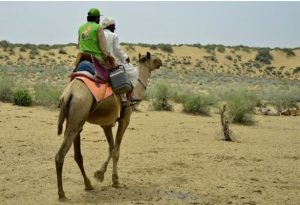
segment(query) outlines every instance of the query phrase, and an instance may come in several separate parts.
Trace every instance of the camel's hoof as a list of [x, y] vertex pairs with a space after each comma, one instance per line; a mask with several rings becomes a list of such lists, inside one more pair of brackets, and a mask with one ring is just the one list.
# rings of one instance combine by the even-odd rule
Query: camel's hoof
[[112, 186], [114, 188], [121, 188], [121, 185], [118, 183], [113, 183]]
[[85, 185], [85, 190], [89, 191], [87, 190], [93, 190], [94, 189], [92, 185], [91, 184], [90, 180], [88, 179], [86, 179], [84, 183]]
[[94, 190], [94, 187], [90, 184], [88, 185], [86, 185], [85, 188], [86, 191]]
[[58, 200], [61, 202], [65, 202], [70, 201], [64, 194], [62, 195], [60, 195]]
[[104, 172], [99, 170], [94, 173], [94, 178], [99, 181], [102, 182], [104, 181]]

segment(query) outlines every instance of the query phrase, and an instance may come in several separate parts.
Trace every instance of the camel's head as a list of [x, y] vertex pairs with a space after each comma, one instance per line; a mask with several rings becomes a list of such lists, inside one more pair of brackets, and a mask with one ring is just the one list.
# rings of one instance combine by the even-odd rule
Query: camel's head
[[147, 52], [147, 54], [142, 56], [143, 55], [139, 54], [139, 62], [140, 64], [144, 64], [145, 66], [149, 68], [149, 72], [150, 72], [161, 67], [162, 66], [162, 62], [160, 58], [157, 57], [150, 54], [150, 52]]

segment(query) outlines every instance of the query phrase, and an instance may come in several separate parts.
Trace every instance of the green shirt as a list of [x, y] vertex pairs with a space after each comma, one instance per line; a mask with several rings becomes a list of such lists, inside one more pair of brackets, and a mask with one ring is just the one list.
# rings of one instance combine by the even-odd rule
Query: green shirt
[[79, 47], [80, 51], [88, 53], [93, 55], [99, 59], [99, 60], [103, 60], [103, 54], [99, 46], [98, 39], [98, 30], [102, 28], [101, 27], [99, 24], [92, 22], [88, 22], [80, 26], [79, 31]]

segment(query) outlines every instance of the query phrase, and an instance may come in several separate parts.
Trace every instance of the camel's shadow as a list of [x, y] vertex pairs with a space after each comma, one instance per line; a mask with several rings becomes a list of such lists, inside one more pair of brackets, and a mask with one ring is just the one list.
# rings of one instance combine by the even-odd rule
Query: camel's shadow
[[97, 203], [106, 204], [138, 204], [162, 202], [162, 201], [166, 202], [167, 201], [171, 203], [171, 201], [175, 201], [185, 203], [199, 204], [203, 202], [203, 197], [194, 196], [190, 193], [172, 191], [172, 189], [168, 187], [163, 187], [157, 184], [151, 183], [133, 182], [126, 185], [121, 185], [121, 188], [116, 189], [109, 185], [94, 184], [94, 190], [90, 191], [83, 192], [80, 196], [70, 200], [79, 204], [99, 204]]

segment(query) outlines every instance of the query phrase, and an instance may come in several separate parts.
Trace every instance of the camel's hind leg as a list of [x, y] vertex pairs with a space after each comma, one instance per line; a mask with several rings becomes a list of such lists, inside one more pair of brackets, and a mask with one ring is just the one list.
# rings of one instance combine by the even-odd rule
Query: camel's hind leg
[[117, 164], [119, 159], [120, 153], [120, 145], [124, 134], [128, 126], [130, 121], [130, 117], [132, 112], [132, 108], [130, 107], [126, 107], [125, 109], [124, 107], [121, 113], [121, 117], [119, 121], [119, 125], [118, 128], [115, 142], [115, 146], [112, 153], [113, 161], [113, 173], [112, 177], [113, 187], [117, 188], [120, 186], [118, 177]]
[[109, 145], [108, 153], [108, 157], [106, 161], [103, 164], [100, 170], [98, 170], [94, 173], [94, 177], [101, 182], [104, 180], [104, 175], [107, 169], [107, 167], [112, 156], [112, 152], [114, 147], [114, 142], [112, 128], [111, 126], [102, 126], [103, 129], [107, 140]]
[[74, 146], [74, 158], [78, 165], [82, 174], [84, 179], [85, 189], [86, 190], [93, 190], [93, 188], [90, 181], [86, 175], [83, 164], [83, 158], [81, 153], [81, 149], [80, 134], [78, 134], [75, 138], [73, 142]]
[[[55, 158], [57, 175], [58, 194], [60, 199], [64, 199], [65, 198], [65, 194], [63, 189], [62, 178], [62, 174], [64, 159], [71, 146], [73, 141], [77, 143], [75, 139], [80, 133], [89, 113], [90, 108], [91, 102], [90, 104], [86, 103], [86, 104], [82, 101], [78, 99], [77, 99], [71, 102], [70, 103], [69, 114], [68, 112], [66, 128], [64, 135], [64, 140]], [[76, 149], [75, 147], [75, 151], [76, 153]], [[79, 153], [76, 154], [79, 155]]]
[[64, 159], [72, 144], [73, 140], [79, 132], [78, 130], [77, 132], [71, 131], [66, 131], [65, 134], [64, 140], [57, 154], [56, 155], [55, 160], [57, 176], [57, 182], [59, 199], [64, 199], [66, 198], [65, 195], [63, 188], [62, 181], [62, 174]]

